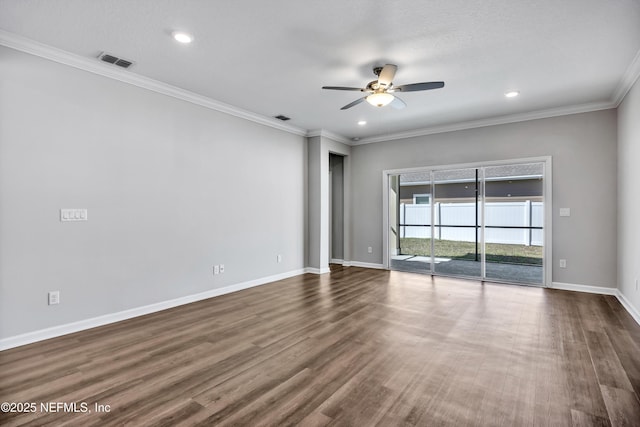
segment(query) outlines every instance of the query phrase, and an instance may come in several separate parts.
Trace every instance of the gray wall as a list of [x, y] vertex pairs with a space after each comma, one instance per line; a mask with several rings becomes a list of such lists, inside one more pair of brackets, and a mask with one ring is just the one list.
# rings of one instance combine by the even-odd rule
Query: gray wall
[[[617, 119], [615, 110], [601, 111], [431, 135], [352, 147], [353, 260], [378, 264], [382, 264], [382, 170], [547, 156], [553, 157], [553, 282], [610, 287], [616, 287], [616, 209]], [[571, 217], [558, 217], [559, 207], [571, 208]], [[567, 269], [556, 268], [560, 258], [567, 259]], [[373, 246], [373, 254], [367, 254], [367, 246]]]
[[[637, 165], [640, 160], [640, 90], [637, 83], [618, 110], [611, 110], [426, 136], [349, 148], [324, 137], [308, 139], [283, 132], [0, 46], [0, 324], [0, 339], [303, 268], [308, 265], [320, 267], [323, 179], [330, 151], [344, 155], [344, 259], [377, 264], [382, 263], [382, 170], [553, 155], [554, 248], [554, 281], [597, 286], [617, 286], [637, 308], [640, 304], [635, 285], [640, 257], [639, 232], [640, 203], [634, 184], [640, 181]], [[89, 222], [60, 223], [59, 208], [88, 208]], [[47, 306], [46, 295], [49, 290], [61, 290], [61, 305]], [[213, 277], [211, 269], [214, 264], [226, 264], [226, 274]], [[572, 207], [572, 217], [559, 218], [559, 207]], [[569, 260], [567, 269], [555, 268], [560, 257]], [[276, 254], [283, 254], [283, 263], [276, 263]], [[619, 181], [619, 199], [613, 190]]]
[[331, 206], [331, 231], [332, 259], [343, 259], [344, 235], [344, 166], [343, 161], [344, 157], [330, 153], [329, 162], [329, 168], [332, 173]]
[[[323, 187], [328, 184], [328, 178], [324, 178], [328, 171], [328, 153], [326, 156], [322, 149], [322, 137], [318, 136], [309, 138], [307, 147], [308, 159], [308, 237], [307, 242], [308, 262], [307, 266], [320, 270], [324, 268], [328, 268], [328, 246], [322, 246], [325, 230], [323, 228], [324, 221], [323, 216], [327, 217], [326, 223], [328, 224], [328, 212], [326, 215], [324, 210], [328, 210], [328, 200], [324, 200], [328, 195], [328, 189]], [[327, 243], [328, 245], [328, 236], [326, 236]], [[325, 247], [327, 250], [325, 255]]]
[[323, 135], [308, 138], [308, 180], [307, 184], [308, 192], [308, 250], [308, 266], [315, 272], [323, 273], [329, 271], [329, 210], [330, 206], [329, 199], [329, 159], [331, 153], [343, 156], [343, 187], [345, 203], [343, 213], [343, 234], [344, 238], [343, 257], [345, 262], [351, 260], [351, 234], [350, 230], [351, 218], [350, 190], [351, 186], [351, 170], [350, 161], [351, 147]]
[[[306, 138], [264, 126], [0, 46], [0, 246], [0, 338], [98, 316], [304, 268]], [[87, 208], [89, 221], [76, 223], [59, 222], [59, 208]], [[47, 307], [47, 291], [61, 290], [61, 304]], [[213, 277], [212, 265], [225, 263], [226, 273]], [[276, 263], [277, 254], [283, 254], [283, 263]]]
[[618, 227], [618, 288], [628, 301], [640, 312], [640, 291], [636, 287], [636, 281], [640, 281], [640, 192], [638, 188], [640, 180], [640, 79], [628, 93], [618, 110]]

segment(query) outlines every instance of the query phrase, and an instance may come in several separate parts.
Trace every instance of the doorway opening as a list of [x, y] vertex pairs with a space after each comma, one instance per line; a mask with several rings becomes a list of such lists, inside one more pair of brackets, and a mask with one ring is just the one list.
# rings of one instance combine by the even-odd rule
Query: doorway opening
[[454, 167], [440, 167], [395, 171], [385, 171], [386, 215], [385, 235], [387, 239], [388, 255], [385, 267], [395, 270], [543, 286], [551, 281], [545, 260], [550, 259], [550, 250], [545, 243], [550, 238], [550, 178], [546, 176], [550, 168], [550, 157], [534, 161], [502, 162]]
[[330, 264], [344, 264], [344, 180], [344, 156], [332, 153], [329, 153], [329, 254], [328, 258]]

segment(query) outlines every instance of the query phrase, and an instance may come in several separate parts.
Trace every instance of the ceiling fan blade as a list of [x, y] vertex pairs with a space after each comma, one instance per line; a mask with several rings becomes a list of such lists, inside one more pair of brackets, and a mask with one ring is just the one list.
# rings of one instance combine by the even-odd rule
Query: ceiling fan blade
[[362, 102], [367, 98], [365, 97], [361, 98], [360, 98], [348, 104], [341, 108], [341, 110], [345, 110], [350, 108], [361, 103]]
[[406, 103], [403, 100], [398, 97], [394, 95], [394, 99], [390, 104], [391, 107], [395, 109], [402, 109], [406, 107]]
[[386, 64], [381, 71], [379, 75], [378, 82], [381, 86], [388, 87], [390, 86], [392, 82], [397, 70], [397, 66], [392, 64]]
[[405, 92], [420, 91], [438, 89], [444, 87], [444, 82], [424, 82], [422, 83], [418, 83], [396, 86], [395, 85], [392, 90]]
[[365, 90], [361, 88], [348, 87], [334, 86], [323, 86], [322, 89], [335, 90], [353, 91], [357, 91], [364, 92]]

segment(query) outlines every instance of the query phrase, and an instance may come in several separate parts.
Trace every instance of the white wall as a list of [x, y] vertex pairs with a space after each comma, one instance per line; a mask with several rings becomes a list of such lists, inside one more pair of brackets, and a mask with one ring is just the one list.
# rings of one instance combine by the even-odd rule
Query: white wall
[[[383, 170], [547, 156], [553, 157], [553, 282], [616, 288], [616, 190], [616, 110], [601, 111], [445, 133], [357, 146], [352, 148], [353, 261], [382, 264], [382, 192], [381, 179]], [[571, 217], [558, 217], [559, 207], [571, 207]], [[567, 269], [556, 268], [559, 258], [567, 259]], [[373, 247], [373, 254], [367, 254], [367, 246]]]
[[[304, 138], [0, 46], [0, 338], [85, 319], [304, 268], [306, 142]], [[59, 208], [88, 208], [88, 222], [60, 223]], [[61, 304], [47, 307], [47, 291], [61, 291]], [[261, 221], [242, 213], [248, 210], [231, 208], [245, 204], [260, 210]], [[212, 265], [225, 263], [226, 273], [213, 277]], [[276, 254], [283, 254], [283, 263], [276, 263]]]
[[636, 313], [640, 313], [640, 291], [636, 286], [636, 281], [640, 281], [640, 191], [638, 187], [640, 183], [640, 81], [637, 81], [618, 108], [618, 256], [618, 286], [619, 290], [629, 302], [635, 307]]

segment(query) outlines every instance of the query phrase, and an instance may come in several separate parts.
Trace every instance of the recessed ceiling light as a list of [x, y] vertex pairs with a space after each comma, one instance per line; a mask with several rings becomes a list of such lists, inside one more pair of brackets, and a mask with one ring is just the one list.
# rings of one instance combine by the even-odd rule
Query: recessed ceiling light
[[367, 124], [368, 123], [364, 120], [361, 120], [357, 122], [358, 125], [363, 126]]
[[518, 91], [511, 91], [506, 93], [505, 92], [505, 97], [510, 98], [516, 97], [521, 93]]
[[192, 35], [185, 32], [177, 31], [173, 31], [172, 34], [173, 38], [177, 41], [181, 43], [186, 44], [190, 43], [194, 40]]

